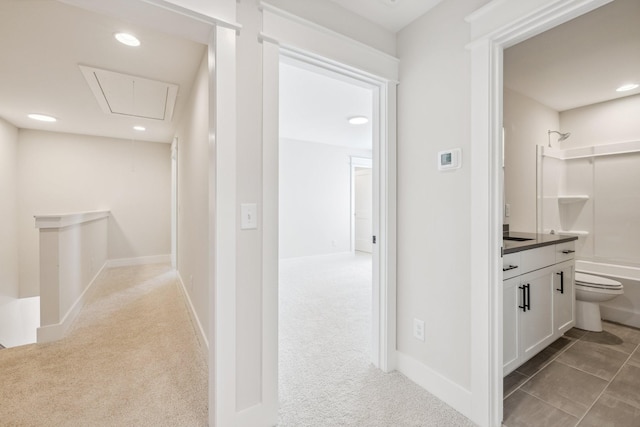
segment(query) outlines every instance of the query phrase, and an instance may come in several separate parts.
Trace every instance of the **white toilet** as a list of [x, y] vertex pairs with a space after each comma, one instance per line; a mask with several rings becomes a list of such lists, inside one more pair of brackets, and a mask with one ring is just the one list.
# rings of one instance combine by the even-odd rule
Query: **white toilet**
[[585, 330], [599, 332], [603, 330], [600, 312], [600, 302], [608, 301], [623, 293], [623, 286], [620, 282], [603, 277], [593, 275], [579, 272], [575, 272], [575, 279], [576, 315], [576, 327]]

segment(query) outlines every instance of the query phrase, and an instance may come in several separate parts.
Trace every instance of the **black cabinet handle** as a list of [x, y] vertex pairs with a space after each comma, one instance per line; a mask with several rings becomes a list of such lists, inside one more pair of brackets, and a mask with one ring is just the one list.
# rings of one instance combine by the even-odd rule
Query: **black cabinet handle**
[[524, 311], [522, 312], [526, 312], [527, 311], [526, 296], [526, 285], [522, 285], [524, 286], [519, 286], [519, 289], [522, 290], [522, 305], [517, 306]]
[[518, 266], [516, 265], [509, 265], [508, 267], [504, 267], [503, 265], [503, 272], [506, 271], [518, 268]]
[[562, 295], [564, 292], [564, 273], [565, 272], [561, 271], [557, 273], [556, 274], [560, 276], [560, 288], [555, 290], [559, 291]]
[[563, 250], [562, 253], [565, 254], [575, 253], [575, 250]]
[[522, 290], [522, 305], [518, 306], [520, 308], [525, 312], [528, 310], [531, 310], [530, 305], [530, 284], [525, 284], [521, 286], [518, 288]]

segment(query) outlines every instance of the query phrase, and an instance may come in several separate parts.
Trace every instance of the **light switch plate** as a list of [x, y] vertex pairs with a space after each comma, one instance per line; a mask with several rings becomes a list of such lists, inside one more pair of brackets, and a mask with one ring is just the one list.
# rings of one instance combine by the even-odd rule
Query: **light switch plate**
[[254, 203], [247, 203], [245, 204], [241, 204], [241, 230], [257, 229], [257, 205]]

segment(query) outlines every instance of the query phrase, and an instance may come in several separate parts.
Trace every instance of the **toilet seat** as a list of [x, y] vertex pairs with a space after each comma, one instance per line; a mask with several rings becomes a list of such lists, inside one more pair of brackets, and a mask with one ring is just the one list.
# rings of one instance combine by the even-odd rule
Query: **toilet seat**
[[575, 284], [578, 286], [582, 286], [587, 288], [591, 288], [605, 290], [615, 291], [619, 290], [623, 290], [623, 286], [620, 282], [603, 277], [579, 272], [575, 272]]

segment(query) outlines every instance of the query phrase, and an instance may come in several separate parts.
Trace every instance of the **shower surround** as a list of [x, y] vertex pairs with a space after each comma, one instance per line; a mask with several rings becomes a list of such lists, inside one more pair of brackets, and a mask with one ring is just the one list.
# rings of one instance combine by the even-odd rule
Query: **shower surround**
[[606, 319], [640, 328], [640, 214], [640, 140], [560, 150], [539, 146], [537, 160], [537, 222], [538, 232], [579, 235], [579, 239], [576, 243], [576, 270], [604, 276], [622, 282], [624, 286], [624, 294], [601, 305], [602, 316]]

